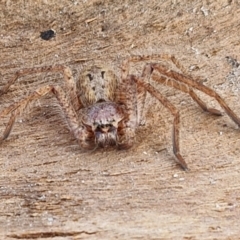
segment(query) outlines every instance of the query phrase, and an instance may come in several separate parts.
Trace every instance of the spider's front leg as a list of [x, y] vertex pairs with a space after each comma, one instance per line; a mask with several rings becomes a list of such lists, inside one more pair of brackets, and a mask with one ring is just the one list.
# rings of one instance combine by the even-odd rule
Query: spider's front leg
[[[144, 125], [145, 123], [145, 117], [143, 113], [146, 97], [146, 93], [147, 93], [146, 89], [142, 86], [138, 84], [137, 83], [135, 94], [136, 103], [137, 119], [137, 124], [140, 125]], [[132, 81], [129, 77], [129, 74], [130, 62], [135, 60], [137, 60], [133, 57], [124, 61], [123, 62], [121, 67], [122, 71], [121, 79], [128, 79], [125, 85], [127, 85]], [[151, 76], [152, 70], [152, 68], [150, 64], [146, 64], [142, 72], [141, 77], [146, 80], [149, 80]], [[139, 60], [141, 61], [141, 59], [136, 59]], [[127, 91], [123, 91], [126, 92], [127, 94]]]
[[137, 98], [136, 98], [138, 90], [137, 85], [133, 79], [132, 80], [130, 76], [127, 76], [122, 79], [122, 83], [118, 88], [116, 94], [116, 103], [124, 107], [124, 119], [119, 125], [118, 130], [120, 139], [119, 139], [118, 143], [118, 147], [120, 150], [125, 149], [132, 147], [135, 141], [135, 132], [138, 124], [137, 105]]
[[169, 110], [174, 117], [173, 128], [173, 150], [175, 157], [176, 161], [180, 164], [183, 169], [184, 170], [188, 170], [187, 164], [183, 158], [180, 153], [179, 135], [180, 123], [180, 115], [176, 107], [167, 99], [160, 94], [153, 86], [148, 83], [144, 82], [144, 79], [140, 77], [138, 77], [131, 75], [130, 78], [138, 85], [145, 88], [148, 92], [159, 100], [163, 105], [165, 107]]
[[85, 126], [80, 123], [78, 116], [75, 110], [73, 105], [68, 96], [61, 87], [57, 86], [48, 85], [38, 89], [25, 98], [16, 103], [11, 105], [0, 112], [0, 117], [3, 117], [10, 113], [11, 113], [10, 119], [4, 131], [3, 135], [0, 139], [0, 144], [8, 137], [10, 133], [14, 123], [17, 116], [21, 115], [28, 105], [29, 103], [34, 101], [48, 94], [49, 93], [53, 93], [57, 99], [60, 105], [69, 128], [79, 142], [79, 144], [83, 149], [87, 149], [92, 148], [91, 143], [87, 140], [91, 138], [91, 134]]

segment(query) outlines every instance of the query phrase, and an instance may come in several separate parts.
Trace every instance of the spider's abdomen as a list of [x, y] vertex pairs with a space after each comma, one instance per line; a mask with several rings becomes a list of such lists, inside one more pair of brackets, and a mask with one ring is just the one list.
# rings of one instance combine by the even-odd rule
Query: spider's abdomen
[[114, 101], [116, 97], [117, 79], [114, 73], [110, 70], [104, 66], [100, 65], [97, 65], [90, 67], [82, 73], [81, 77], [77, 83], [78, 93], [78, 95], [81, 101], [85, 107], [92, 105], [100, 101]]

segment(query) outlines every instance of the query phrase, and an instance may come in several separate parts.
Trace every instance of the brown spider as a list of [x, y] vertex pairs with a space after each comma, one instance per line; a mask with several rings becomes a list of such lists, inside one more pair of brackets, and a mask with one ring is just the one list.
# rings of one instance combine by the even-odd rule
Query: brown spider
[[[133, 145], [135, 138], [135, 132], [141, 121], [146, 94], [147, 91], [156, 98], [170, 111], [174, 118], [173, 123], [173, 150], [176, 160], [184, 170], [188, 170], [187, 165], [180, 153], [179, 140], [180, 114], [176, 107], [165, 98], [151, 85], [144, 80], [151, 77], [156, 82], [170, 86], [189, 94], [194, 101], [204, 110], [214, 115], [221, 116], [222, 114], [219, 110], [208, 108], [204, 102], [199, 98], [193, 90], [193, 88], [199, 90], [215, 99], [237, 125], [240, 126], [240, 118], [232, 111], [221, 97], [216, 92], [199, 82], [192, 79], [184, 70], [174, 56], [170, 55], [152, 55], [148, 56], [135, 56], [123, 62], [122, 66], [121, 83], [119, 83], [114, 73], [106, 67], [98, 65], [89, 68], [81, 74], [80, 80], [75, 83], [71, 70], [68, 67], [60, 65], [45, 67], [38, 67], [20, 70], [8, 84], [0, 90], [0, 95], [6, 93], [11, 85], [20, 77], [29, 74], [43, 72], [63, 72], [65, 86], [64, 88], [57, 85], [47, 85], [39, 88], [28, 96], [4, 109], [0, 112], [0, 118], [10, 113], [11, 117], [5, 129], [2, 137], [0, 143], [8, 137], [17, 116], [20, 115], [30, 102], [36, 100], [49, 93], [53, 93], [57, 99], [64, 114], [67, 123], [70, 130], [78, 141], [81, 148], [95, 150], [97, 147], [116, 146], [120, 149], [128, 149]], [[171, 60], [173, 64], [181, 70], [181, 73], [171, 70], [163, 64], [157, 63], [146, 63], [141, 75], [137, 76], [129, 74], [129, 68], [130, 62], [135, 62], [152, 60], [157, 59]]]

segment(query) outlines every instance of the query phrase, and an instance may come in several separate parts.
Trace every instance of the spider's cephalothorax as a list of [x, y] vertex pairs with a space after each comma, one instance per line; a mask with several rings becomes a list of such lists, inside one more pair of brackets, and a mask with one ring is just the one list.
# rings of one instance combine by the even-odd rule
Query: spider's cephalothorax
[[98, 64], [90, 67], [83, 71], [78, 81], [77, 82], [77, 86], [78, 96], [81, 102], [84, 106], [85, 107], [92, 105], [100, 101], [115, 101], [116, 97], [117, 78], [116, 77], [112, 70], [103, 65]]
[[[214, 98], [236, 124], [240, 127], [240, 118], [234, 113], [220, 96], [216, 92], [190, 77], [174, 56], [170, 55], [151, 55], [149, 56], [136, 56], [124, 61], [121, 67], [122, 72], [121, 79], [118, 80], [113, 72], [104, 66], [98, 65], [88, 68], [82, 72], [81, 76], [76, 83], [73, 77], [70, 68], [60, 65], [45, 67], [39, 67], [20, 70], [15, 75], [0, 91], [0, 95], [6, 93], [11, 85], [20, 77], [29, 74], [40, 72], [62, 72], [64, 77], [64, 87], [56, 85], [47, 85], [39, 88], [25, 98], [11, 105], [0, 112], [0, 117], [6, 116], [10, 112], [11, 116], [2, 136], [0, 143], [8, 137], [17, 116], [21, 114], [30, 102], [38, 99], [46, 94], [53, 93], [57, 99], [60, 105], [67, 123], [70, 130], [78, 141], [81, 148], [94, 150], [98, 147], [116, 146], [120, 149], [125, 149], [130, 147], [134, 144], [136, 128], [141, 124], [146, 94], [148, 92], [157, 99], [170, 111], [173, 116], [173, 150], [176, 160], [184, 170], [188, 170], [187, 165], [180, 153], [179, 137], [180, 121], [180, 114], [176, 107], [167, 99], [161, 95], [159, 91], [145, 80], [150, 78], [158, 83], [167, 85], [188, 94], [203, 110], [214, 115], [220, 116], [223, 114], [218, 110], [209, 107], [200, 99], [194, 91], [196, 89]], [[133, 75], [129, 74], [129, 66], [131, 62], [150, 61], [154, 59], [169, 60], [181, 71], [175, 71], [158, 62], [152, 62], [145, 64], [141, 75]]]

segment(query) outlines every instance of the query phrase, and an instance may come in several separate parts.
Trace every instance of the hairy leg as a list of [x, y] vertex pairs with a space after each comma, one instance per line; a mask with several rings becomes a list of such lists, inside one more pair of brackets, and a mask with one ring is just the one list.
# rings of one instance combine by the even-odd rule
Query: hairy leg
[[65, 118], [70, 130], [74, 135], [79, 142], [79, 144], [82, 148], [87, 149], [92, 148], [87, 140], [90, 138], [89, 133], [86, 128], [86, 127], [80, 124], [78, 116], [68, 96], [61, 87], [57, 86], [48, 85], [38, 89], [25, 98], [16, 103], [15, 103], [4, 109], [0, 113], [0, 118], [5, 116], [10, 113], [11, 113], [10, 119], [4, 131], [3, 135], [0, 139], [0, 143], [8, 137], [10, 133], [16, 118], [24, 112], [30, 102], [32, 102], [50, 93], [54, 94], [58, 101], [64, 114]]
[[[159, 59], [160, 60], [171, 61], [182, 73], [171, 70], [167, 67], [162, 64], [156, 63], [151, 64], [152, 68], [156, 70], [165, 77], [169, 79], [173, 79], [173, 80], [187, 85], [188, 87], [187, 93], [191, 96], [193, 100], [197, 102], [202, 109], [210, 113], [218, 116], [222, 115], [221, 112], [215, 109], [209, 108], [206, 105], [195, 93], [192, 89], [192, 87], [214, 98], [219, 104], [226, 112], [231, 119], [240, 127], [240, 119], [231, 109], [226, 103], [216, 92], [199, 82], [198, 79], [193, 80], [187, 73], [184, 67], [180, 63], [173, 55], [165, 54], [154, 54], [152, 55], [134, 56], [124, 61], [122, 66], [123, 72], [123, 76], [127, 74], [129, 70], [129, 66], [130, 62], [137, 62], [142, 61]], [[175, 84], [170, 85], [184, 92], [184, 86], [179, 87]]]
[[180, 62], [174, 55], [168, 54], [153, 54], [151, 55], [136, 55], [129, 58], [123, 61], [121, 68], [122, 70], [122, 78], [126, 77], [129, 74], [130, 64], [136, 62], [150, 61], [155, 60], [160, 60], [162, 63], [163, 61], [167, 63], [170, 62], [174, 65], [185, 75], [187, 75], [187, 71], [186, 70]]
[[135, 141], [135, 132], [138, 125], [137, 112], [137, 85], [133, 79], [129, 76], [124, 79], [122, 79], [122, 83], [117, 90], [116, 97], [117, 95], [117, 103], [123, 106], [124, 106], [125, 115], [125, 119], [123, 120], [121, 124], [122, 126], [119, 127], [119, 135], [122, 136], [119, 142], [118, 148], [121, 149], [126, 149], [131, 148]]
[[[146, 89], [143, 87], [139, 85], [137, 85], [136, 95], [134, 96], [137, 96], [136, 99], [137, 116], [137, 120], [138, 125], [144, 124], [143, 113], [144, 106], [146, 97]], [[134, 59], [130, 58], [123, 61], [121, 67], [121, 77], [122, 81], [126, 81], [121, 85], [129, 85], [129, 82], [133, 81], [130, 78], [129, 80], [130, 63], [134, 61], [132, 60]], [[145, 71], [146, 73], [147, 71], [147, 69], [142, 71], [142, 77], [146, 77]], [[124, 91], [123, 89], [122, 91]]]
[[174, 117], [173, 128], [173, 150], [176, 160], [181, 166], [184, 170], [188, 170], [187, 164], [183, 158], [180, 153], [179, 135], [180, 121], [180, 115], [178, 111], [174, 105], [167, 99], [162, 96], [153, 86], [148, 83], [144, 82], [144, 79], [132, 75], [131, 78], [132, 79], [136, 82], [136, 84], [141, 86], [145, 88], [148, 92], [159, 100], [163, 105], [165, 107], [169, 110]]
[[181, 83], [183, 83], [204, 93], [209, 96], [213, 97], [226, 112], [231, 119], [239, 126], [240, 126], [240, 119], [231, 109], [226, 103], [215, 91], [199, 82], [194, 80], [189, 76], [186, 76], [180, 73], [170, 70], [166, 67], [162, 65], [158, 64], [152, 64], [153, 68], [157, 70], [161, 74], [165, 76]]
[[76, 85], [73, 77], [71, 69], [65, 66], [61, 65], [56, 65], [54, 66], [36, 67], [32, 68], [28, 68], [22, 69], [16, 72], [12, 79], [1, 89], [0, 90], [0, 96], [6, 93], [10, 87], [10, 86], [14, 84], [18, 78], [27, 75], [36, 73], [49, 72], [59, 72], [63, 73], [64, 81], [66, 88], [68, 92], [74, 108], [76, 110], [78, 110], [83, 107], [82, 104], [78, 98], [77, 95]]
[[[203, 110], [208, 112], [214, 115], [221, 116], [222, 114], [221, 112], [215, 109], [209, 108], [206, 105], [196, 94], [191, 88], [183, 85], [178, 84], [167, 78], [163, 76], [159, 77], [161, 76], [156, 77], [156, 75], [152, 76], [153, 70], [154, 70], [153, 66], [157, 65], [159, 63], [147, 63], [145, 65], [141, 75], [144, 79], [145, 80], [150, 79], [151, 76], [153, 80], [154, 80], [160, 83], [164, 83], [164, 84], [189, 94], [192, 98]], [[138, 55], [130, 57], [130, 58], [123, 61], [122, 66], [122, 78], [126, 78], [129, 73], [130, 65], [131, 62], [138, 62], [150, 60], [159, 60], [167, 62], [171, 62], [173, 64], [185, 75], [187, 75], [187, 71], [186, 70], [181, 64], [178, 59], [176, 59], [174, 55], [166, 54], [155, 54], [151, 55]], [[138, 122], [139, 124], [144, 122], [143, 118], [143, 113], [144, 105], [146, 97], [146, 91], [143, 87], [138, 85], [137, 87], [138, 91], [137, 100], [138, 104]]]
[[201, 100], [193, 90], [193, 89], [186, 85], [175, 81], [175, 80], [167, 78], [167, 77], [159, 75], [155, 73], [152, 74], [152, 79], [157, 82], [167, 86], [172, 87], [190, 95], [193, 100], [205, 111], [210, 113], [211, 114], [219, 116], [222, 116], [222, 114], [219, 110], [211, 108], [208, 108], [206, 104]]

